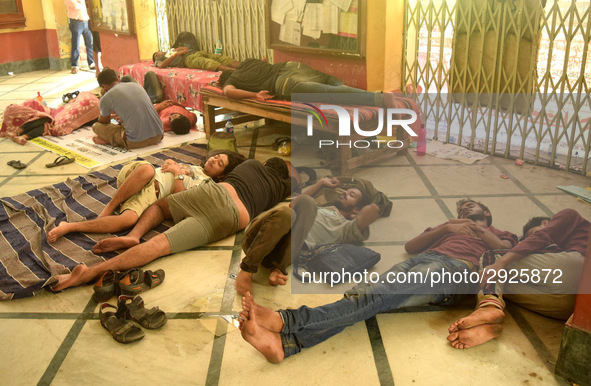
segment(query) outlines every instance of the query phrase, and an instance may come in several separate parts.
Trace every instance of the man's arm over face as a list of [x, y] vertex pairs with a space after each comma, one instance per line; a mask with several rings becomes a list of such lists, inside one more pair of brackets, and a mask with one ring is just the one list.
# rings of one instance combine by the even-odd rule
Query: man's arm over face
[[359, 230], [363, 230], [368, 227], [379, 218], [380, 208], [376, 204], [372, 203], [363, 207], [359, 213], [356, 218], [357, 222], [357, 226]]

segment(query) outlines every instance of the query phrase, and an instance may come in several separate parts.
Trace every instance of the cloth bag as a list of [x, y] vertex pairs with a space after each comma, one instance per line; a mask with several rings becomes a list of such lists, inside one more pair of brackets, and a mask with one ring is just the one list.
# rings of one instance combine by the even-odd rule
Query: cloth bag
[[293, 268], [293, 275], [302, 282], [302, 278], [298, 271], [302, 268], [309, 272], [313, 273], [336, 272], [341, 273], [346, 272], [350, 273], [361, 272], [372, 267], [379, 262], [381, 258], [380, 254], [368, 248], [349, 244], [328, 244], [317, 248], [310, 252], [305, 252], [296, 258]]
[[238, 153], [236, 142], [236, 137], [232, 133], [222, 132], [215, 132], [211, 134], [209, 139], [207, 148], [209, 151], [216, 150], [227, 150], [232, 151]]

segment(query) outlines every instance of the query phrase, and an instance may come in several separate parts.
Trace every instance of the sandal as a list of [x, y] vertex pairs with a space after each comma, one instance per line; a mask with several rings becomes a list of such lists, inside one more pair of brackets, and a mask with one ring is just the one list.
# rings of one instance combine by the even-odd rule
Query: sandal
[[161, 269], [155, 271], [148, 270], [144, 272], [142, 269], [136, 268], [125, 273], [119, 281], [119, 287], [122, 295], [134, 296], [146, 290], [154, 288], [160, 285], [164, 279], [166, 273]]
[[[119, 311], [117, 308], [112, 305], [107, 303], [103, 303], [100, 308], [99, 317], [101, 325], [110, 332], [112, 336], [117, 342], [126, 344], [141, 340], [144, 336], [144, 332], [131, 321], [126, 320], [118, 315]], [[115, 310], [113, 311], [104, 311], [108, 308]]]
[[7, 164], [8, 165], [16, 169], [23, 169], [27, 167], [27, 165], [23, 163], [19, 160], [10, 160], [12, 161], [8, 161]]
[[63, 155], [61, 155], [55, 159], [53, 163], [46, 164], [45, 167], [48, 168], [64, 165], [71, 163], [75, 161], [74, 157], [71, 158]]
[[75, 92], [63, 94], [62, 98], [62, 102], [65, 104], [66, 104], [79, 95], [79, 91], [75, 91]]
[[94, 285], [94, 293], [92, 297], [97, 303], [103, 302], [109, 299], [113, 296], [117, 296], [120, 295], [120, 290], [118, 284], [118, 280], [120, 277], [119, 271], [109, 270], [104, 273]]
[[160, 310], [157, 306], [150, 309], [145, 308], [143, 299], [139, 296], [132, 297], [130, 296], [121, 295], [118, 299], [118, 315], [124, 319], [134, 321], [138, 323], [143, 327], [149, 329], [156, 329], [162, 327], [167, 321], [167, 317], [164, 311]]

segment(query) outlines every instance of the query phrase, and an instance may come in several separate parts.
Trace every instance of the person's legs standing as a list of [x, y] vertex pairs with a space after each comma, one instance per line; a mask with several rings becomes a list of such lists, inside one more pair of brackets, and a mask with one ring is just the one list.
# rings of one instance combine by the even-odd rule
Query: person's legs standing
[[84, 27], [83, 26], [83, 22], [78, 20], [69, 19], [69, 26], [71, 33], [71, 61], [72, 73], [78, 73], [79, 46], [79, 39]]
[[86, 48], [87, 58], [87, 62], [89, 66], [90, 69], [94, 69], [93, 46], [93, 38], [92, 33], [89, 28], [89, 21], [84, 21], [83, 24], [83, 28], [82, 33], [84, 40]]

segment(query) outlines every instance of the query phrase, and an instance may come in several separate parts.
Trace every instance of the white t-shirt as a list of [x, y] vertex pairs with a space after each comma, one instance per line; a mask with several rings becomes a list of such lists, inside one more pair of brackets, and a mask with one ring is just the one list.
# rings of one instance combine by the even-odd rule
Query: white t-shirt
[[[202, 167], [193, 165], [184, 164], [180, 164], [181, 168], [190, 172], [190, 175], [184, 175], [183, 183], [186, 190], [200, 184], [204, 181], [211, 178], [205, 174]], [[162, 198], [171, 194], [175, 183], [175, 178], [173, 173], [169, 172], [164, 172], [159, 168], [155, 168], [155, 177], [154, 177], [158, 184], [159, 190], [159, 194], [158, 198]]]

